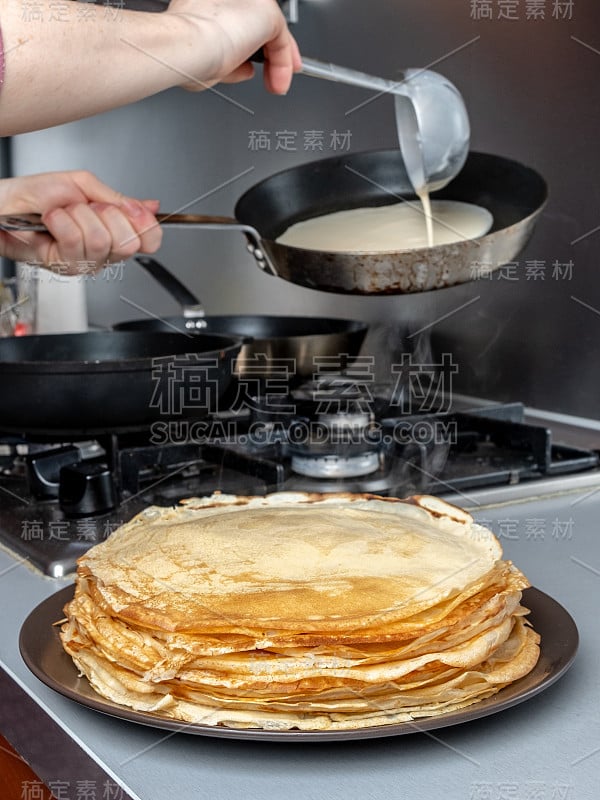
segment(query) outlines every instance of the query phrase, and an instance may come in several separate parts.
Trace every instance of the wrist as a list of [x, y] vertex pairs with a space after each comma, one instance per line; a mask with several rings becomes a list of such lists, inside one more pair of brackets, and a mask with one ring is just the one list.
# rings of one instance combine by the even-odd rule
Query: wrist
[[177, 85], [189, 87], [191, 81], [197, 84], [196, 88], [205, 88], [220, 79], [224, 60], [221, 32], [217, 24], [211, 19], [200, 14], [192, 14], [184, 12], [165, 12], [162, 16], [169, 17], [169, 26], [168, 40], [173, 50], [174, 56], [173, 68], [179, 70]]

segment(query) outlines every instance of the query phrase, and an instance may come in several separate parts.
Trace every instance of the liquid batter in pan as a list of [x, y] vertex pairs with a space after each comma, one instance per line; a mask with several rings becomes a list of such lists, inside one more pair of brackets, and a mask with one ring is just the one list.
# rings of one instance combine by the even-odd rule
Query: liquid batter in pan
[[[352, 209], [325, 215], [291, 225], [277, 241], [284, 245], [313, 250], [333, 252], [375, 252], [408, 250], [428, 247], [427, 225], [423, 205], [417, 200], [385, 206]], [[437, 246], [475, 238], [485, 235], [491, 228], [493, 221], [491, 213], [482, 207], [457, 201], [441, 200], [431, 200], [433, 226], [433, 244]]]

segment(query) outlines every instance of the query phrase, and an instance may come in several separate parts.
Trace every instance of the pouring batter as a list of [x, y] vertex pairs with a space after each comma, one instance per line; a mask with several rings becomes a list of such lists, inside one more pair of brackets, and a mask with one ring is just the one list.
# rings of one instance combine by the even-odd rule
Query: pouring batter
[[[461, 202], [430, 200], [430, 192], [440, 189], [460, 171], [468, 152], [469, 128], [466, 110], [456, 89], [441, 77], [428, 72], [409, 70], [401, 85], [404, 93], [393, 96], [399, 146], [409, 180], [419, 200], [376, 207], [358, 208], [325, 215], [294, 224], [277, 240], [280, 244], [312, 250], [335, 252], [379, 252], [409, 250], [453, 243], [485, 235], [492, 227], [493, 217], [485, 208]], [[451, 108], [458, 123], [449, 140], [447, 131], [438, 118]]]

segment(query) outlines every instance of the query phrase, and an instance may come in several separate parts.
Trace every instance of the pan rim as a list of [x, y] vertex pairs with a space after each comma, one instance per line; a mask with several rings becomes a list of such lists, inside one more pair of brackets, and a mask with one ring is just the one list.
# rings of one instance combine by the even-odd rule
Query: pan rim
[[[416, 254], [433, 257], [443, 249], [454, 247], [468, 247], [483, 240], [489, 241], [492, 237], [510, 230], [516, 225], [523, 226], [540, 216], [549, 201], [549, 186], [545, 178], [534, 168], [516, 159], [502, 155], [476, 150], [470, 150], [465, 165], [459, 174], [443, 189], [431, 193], [431, 199], [448, 199], [444, 195], [460, 177], [471, 160], [484, 159], [519, 170], [525, 171], [538, 183], [539, 198], [535, 207], [524, 216], [509, 225], [495, 229], [493, 221], [492, 227], [487, 233], [475, 238], [463, 240], [455, 243], [438, 245], [431, 247], [395, 249], [391, 250], [336, 251], [301, 248], [280, 243], [275, 239], [268, 237], [257, 227], [261, 240], [271, 248], [283, 248], [299, 255], [319, 253], [335, 258], [344, 257], [369, 257]], [[271, 174], [249, 187], [238, 199], [234, 208], [234, 216], [241, 223], [240, 208], [257, 189], [288, 175], [313, 167], [316, 170], [337, 164], [343, 165], [349, 159], [356, 159], [397, 154], [401, 160], [400, 150], [395, 148], [374, 148], [304, 162]], [[390, 205], [404, 198], [418, 200], [414, 192], [408, 192], [396, 194], [390, 193]], [[358, 208], [364, 206], [358, 205], [349, 208]]]
[[[230, 355], [233, 359], [243, 346], [243, 337], [233, 335], [229, 336], [222, 334], [190, 334], [170, 332], [153, 331], [143, 333], [144, 336], [163, 337], [169, 336], [190, 340], [190, 349], [167, 353], [158, 353], [142, 356], [115, 358], [45, 359], [8, 360], [2, 357], [3, 345], [0, 341], [0, 372], [5, 373], [17, 372], [21, 375], [33, 373], [72, 374], [86, 368], [96, 372], [147, 371], [155, 359], [183, 357], [190, 355], [199, 355], [205, 358], [217, 357], [220, 362]], [[105, 331], [90, 331], [78, 333], [52, 334], [40, 334], [18, 338], [22, 341], [33, 339], [50, 341], [55, 338], [87, 337], [107, 334], [112, 338], [124, 341], [128, 338], [141, 338], [142, 331], [124, 331], [109, 330]], [[194, 342], [200, 342], [203, 338], [222, 339], [222, 346], [203, 351], [193, 347]], [[9, 337], [4, 341], [11, 341], [16, 337]]]
[[[399, 153], [397, 157], [401, 158], [400, 149], [390, 147], [388, 148], [373, 148], [347, 153], [343, 155], [325, 157], [306, 161], [270, 174], [248, 187], [236, 201], [236, 209], [243, 199], [251, 193], [259, 186], [284, 175], [293, 173], [310, 166], [317, 168], [323, 165], [331, 165], [337, 162], [341, 163], [350, 158], [367, 157], [371, 155]], [[549, 188], [548, 183], [536, 169], [517, 159], [499, 154], [478, 150], [470, 150], [468, 157], [491, 159], [529, 171], [538, 179], [544, 191], [544, 201], [548, 200]], [[449, 187], [456, 178], [448, 184]], [[444, 191], [445, 187], [439, 191]], [[436, 195], [437, 191], [432, 193]], [[456, 176], [458, 178], [461, 173]]]
[[[327, 317], [298, 315], [290, 314], [282, 315], [257, 313], [253, 314], [239, 314], [235, 313], [215, 314], [208, 313], [204, 318], [208, 325], [206, 332], [212, 334], [211, 326], [213, 322], [218, 325], [221, 321], [246, 321], [250, 322], [257, 320], [268, 322], [275, 322], [283, 320], [287, 322], [301, 321], [305, 323], [317, 323], [328, 322], [332, 324], [333, 330], [295, 333], [283, 332], [279, 334], [257, 335], [231, 332], [231, 336], [239, 336], [249, 340], [249, 344], [255, 346], [261, 343], [300, 340], [305, 343], [324, 336], [337, 336], [366, 334], [370, 327], [370, 323], [366, 321], [339, 317]], [[112, 330], [123, 331], [143, 331], [145, 322], [153, 322], [144, 318], [127, 319], [114, 325]], [[164, 318], [169, 324], [184, 323], [188, 318], [182, 315], [170, 315]], [[214, 335], [230, 335], [215, 330]], [[195, 330], [190, 330], [189, 334], [196, 335]]]

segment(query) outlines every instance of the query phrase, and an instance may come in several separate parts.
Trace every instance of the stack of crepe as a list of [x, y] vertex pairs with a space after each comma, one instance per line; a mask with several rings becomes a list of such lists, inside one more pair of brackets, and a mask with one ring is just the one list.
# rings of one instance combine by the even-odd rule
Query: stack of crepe
[[262, 499], [220, 495], [188, 502], [176, 509], [148, 508], [80, 559], [75, 596], [65, 609], [67, 620], [61, 629], [62, 644], [97, 692], [118, 704], [191, 723], [275, 730], [342, 730], [397, 723], [457, 710], [490, 696], [529, 672], [537, 662], [539, 637], [525, 621], [526, 609], [519, 603], [527, 578], [503, 557], [498, 540], [467, 513], [434, 498], [420, 496], [403, 501], [356, 495], [315, 495], [279, 493]]

